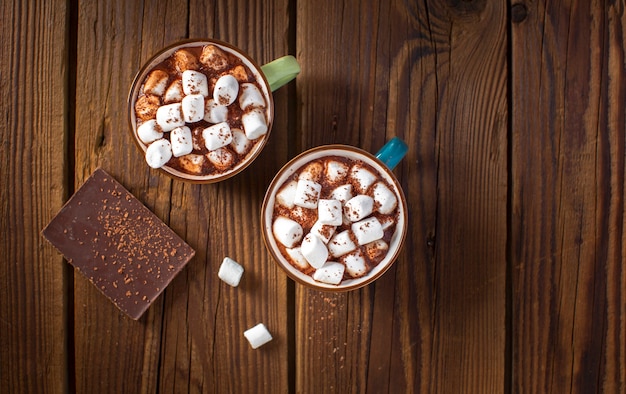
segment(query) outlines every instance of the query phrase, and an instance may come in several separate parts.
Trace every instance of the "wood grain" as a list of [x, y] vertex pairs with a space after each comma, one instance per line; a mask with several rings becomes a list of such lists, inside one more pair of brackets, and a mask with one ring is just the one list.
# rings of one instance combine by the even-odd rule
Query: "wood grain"
[[0, 55], [0, 107], [2, 122], [0, 129], [0, 154], [4, 160], [0, 167], [0, 287], [0, 390], [8, 392], [40, 392], [63, 393], [68, 389], [68, 360], [66, 356], [67, 333], [66, 329], [67, 307], [65, 264], [60, 256], [40, 235], [41, 230], [61, 206], [67, 196], [66, 180], [67, 110], [68, 50], [65, 38], [68, 12], [64, 1], [53, 1], [44, 3], [2, 2], [0, 21], [1, 50]]
[[624, 2], [580, 1], [540, 2], [518, 4], [512, 31], [512, 97], [514, 111], [512, 115], [512, 220], [511, 224], [513, 276], [513, 392], [549, 392], [566, 390], [574, 392], [622, 392], [626, 391], [625, 337], [626, 327], [624, 323], [626, 276], [624, 266], [624, 165], [625, 96], [624, 39]]

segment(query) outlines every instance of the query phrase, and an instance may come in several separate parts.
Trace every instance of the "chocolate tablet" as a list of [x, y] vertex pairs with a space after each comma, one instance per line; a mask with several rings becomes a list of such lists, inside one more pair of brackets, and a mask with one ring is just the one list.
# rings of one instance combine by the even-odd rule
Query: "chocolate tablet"
[[122, 311], [134, 320], [139, 319], [151, 304], [194, 255], [195, 251], [119, 183], [102, 169], [97, 169], [70, 199], [42, 232], [43, 236], [59, 250], [67, 260]]

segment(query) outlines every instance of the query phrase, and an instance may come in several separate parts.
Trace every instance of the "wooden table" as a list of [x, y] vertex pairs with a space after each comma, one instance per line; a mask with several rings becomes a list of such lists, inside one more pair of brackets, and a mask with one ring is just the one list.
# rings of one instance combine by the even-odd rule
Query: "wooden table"
[[[0, 392], [129, 393], [147, 392], [354, 393], [451, 392], [626, 392], [626, 234], [625, 230], [626, 78], [626, 9], [624, 1], [551, 0], [345, 1], [69, 1], [3, 1], [1, 16], [1, 56], [0, 199]], [[128, 131], [126, 97], [136, 70], [159, 48], [186, 37], [213, 37], [239, 45], [262, 64], [285, 54], [295, 54], [303, 69], [297, 80], [275, 94], [276, 118], [270, 142], [253, 165], [236, 177], [215, 185], [194, 185], [175, 181], [147, 167]], [[394, 266], [377, 283], [350, 293], [334, 294], [308, 290], [290, 280], [272, 261], [261, 240], [259, 210], [267, 186], [279, 167], [302, 150], [326, 143], [350, 144], [374, 152], [395, 135], [405, 140], [411, 148], [396, 172], [408, 198], [410, 227], [404, 248]], [[125, 317], [39, 235], [64, 202], [98, 166], [109, 172], [198, 251], [195, 257], [138, 322]], [[223, 256], [231, 256], [247, 266], [241, 288], [230, 288], [216, 277]], [[241, 333], [262, 321], [274, 335], [274, 341], [253, 351]]]

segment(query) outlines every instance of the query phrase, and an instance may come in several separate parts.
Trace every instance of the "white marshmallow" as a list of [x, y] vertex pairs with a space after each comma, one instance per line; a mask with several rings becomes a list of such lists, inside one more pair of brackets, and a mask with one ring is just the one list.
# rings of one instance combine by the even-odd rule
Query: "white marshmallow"
[[206, 148], [210, 151], [212, 151], [225, 146], [232, 142], [232, 136], [231, 132], [230, 127], [227, 122], [223, 122], [208, 127], [203, 130], [202, 134], [205, 141]]
[[182, 74], [182, 85], [183, 91], [185, 95], [196, 94], [200, 94], [206, 97], [209, 95], [208, 83], [206, 75], [201, 72], [192, 70], [185, 70]]
[[384, 231], [391, 227], [391, 226], [395, 224], [395, 218], [392, 216], [384, 216], [380, 218], [379, 221], [381, 224], [381, 226]]
[[334, 189], [331, 193], [331, 198], [339, 201], [343, 204], [344, 204], [353, 197], [352, 190], [352, 186], [351, 184], [347, 184], [338, 187]]
[[236, 288], [239, 284], [241, 279], [244, 272], [244, 268], [238, 263], [229, 257], [225, 257], [223, 260], [218, 272], [218, 277], [223, 281], [229, 285]]
[[169, 76], [166, 71], [160, 70], [153, 70], [148, 76], [144, 84], [144, 92], [147, 94], [151, 94], [159, 96], [162, 96], [166, 89]]
[[320, 199], [318, 202], [318, 221], [322, 224], [332, 225], [337, 226], [342, 224], [342, 206], [340, 201], [333, 199]]
[[273, 339], [270, 333], [263, 323], [259, 323], [259, 324], [243, 332], [244, 336], [248, 341], [253, 349], [256, 349], [265, 344], [269, 342]]
[[313, 234], [309, 233], [303, 238], [300, 246], [302, 254], [311, 266], [315, 268], [319, 268], [323, 266], [326, 261], [328, 257], [328, 250], [326, 246], [320, 238]]
[[170, 134], [170, 139], [173, 156], [178, 157], [191, 153], [193, 149], [191, 129], [187, 126], [183, 126], [173, 129]]
[[384, 234], [384, 232], [380, 223], [377, 218], [373, 217], [352, 224], [351, 229], [356, 238], [359, 245], [364, 245], [366, 244], [382, 238]]
[[183, 93], [182, 82], [180, 79], [176, 79], [176, 80], [172, 82], [165, 92], [163, 99], [165, 104], [176, 102], [180, 102], [184, 96]]
[[274, 236], [278, 242], [289, 248], [293, 247], [302, 239], [303, 231], [301, 225], [297, 222], [293, 220], [283, 216], [278, 216], [274, 221], [272, 225], [272, 229]]
[[187, 171], [193, 174], [199, 175], [202, 171], [202, 166], [205, 159], [205, 155], [191, 154], [187, 154], [179, 157], [179, 164]]
[[322, 224], [319, 220], [311, 227], [310, 233], [318, 236], [326, 245], [330, 240], [330, 239], [334, 234], [336, 230], [336, 226], [332, 225]]
[[325, 174], [326, 172], [326, 177], [331, 183], [335, 183], [340, 182], [344, 180], [348, 172], [348, 166], [340, 161], [331, 160], [326, 163]]
[[167, 140], [163, 138], [152, 143], [147, 147], [146, 154], [146, 160], [149, 166], [153, 168], [159, 168], [166, 164], [170, 160], [172, 156], [171, 143]]
[[335, 257], [339, 257], [344, 255], [356, 249], [357, 247], [350, 237], [350, 233], [349, 229], [342, 232], [334, 235], [331, 239], [328, 244], [328, 248], [331, 256]]
[[353, 222], [355, 222], [363, 219], [370, 215], [373, 211], [374, 204], [374, 200], [372, 197], [365, 195], [357, 195], [346, 202], [344, 206], [344, 213], [347, 219]]
[[233, 128], [235, 129], [231, 129], [232, 139], [231, 146], [234, 151], [240, 155], [244, 155], [249, 152], [252, 146], [252, 142], [246, 137], [244, 132], [237, 128]]
[[313, 279], [319, 282], [327, 283], [329, 284], [338, 285], [343, 279], [345, 268], [343, 264], [336, 262], [328, 262], [321, 267], [316, 270], [313, 275]]
[[384, 240], [381, 239], [374, 241], [364, 245], [365, 249], [365, 253], [368, 257], [370, 261], [374, 262], [378, 262], [382, 260], [385, 256], [389, 248], [388, 244]]
[[140, 139], [143, 143], [148, 144], [159, 139], [163, 137], [163, 133], [157, 123], [155, 119], [150, 119], [141, 124], [137, 129], [137, 134]]
[[226, 105], [227, 106], [233, 103], [236, 99], [238, 95], [239, 89], [239, 84], [237, 80], [234, 76], [228, 74], [222, 76], [216, 81], [213, 93], [213, 97], [216, 102], [222, 105]]
[[240, 87], [239, 104], [241, 109], [245, 111], [249, 107], [254, 107], [265, 108], [266, 104], [262, 94], [255, 84], [251, 83], [243, 83]]
[[365, 259], [361, 251], [357, 249], [357, 250], [345, 255], [341, 258], [341, 262], [345, 265], [346, 272], [353, 278], [357, 278], [362, 276], [367, 273], [367, 268]]
[[298, 179], [310, 180], [315, 182], [319, 182], [321, 177], [323, 173], [323, 168], [321, 163], [317, 162], [311, 162], [301, 169], [298, 176]]
[[357, 190], [361, 193], [365, 193], [370, 186], [377, 180], [377, 176], [373, 173], [361, 165], [358, 164], [353, 166], [350, 172], [350, 177], [355, 181]]
[[276, 194], [275, 199], [277, 203], [290, 209], [294, 208], [294, 200], [297, 186], [298, 182], [294, 180], [292, 180], [281, 188]]
[[172, 104], [164, 105], [158, 108], [156, 115], [156, 122], [161, 128], [164, 132], [170, 131], [177, 127], [186, 125], [182, 113], [182, 107], [181, 103], [174, 103]]
[[219, 104], [213, 99], [205, 100], [204, 116], [204, 120], [210, 123], [214, 123], [214, 124], [223, 122], [227, 120], [228, 111], [227, 107]]
[[254, 140], [266, 134], [268, 130], [267, 122], [264, 111], [257, 108], [255, 108], [250, 111], [245, 112], [242, 116], [241, 120], [243, 125], [244, 130], [248, 139]]
[[301, 248], [300, 247], [297, 247], [293, 248], [286, 248], [286, 251], [289, 256], [294, 264], [300, 269], [303, 270], [307, 269], [310, 267], [308, 263], [304, 257], [301, 252]]
[[321, 185], [313, 181], [307, 180], [298, 180], [297, 186], [294, 198], [294, 204], [301, 207], [306, 208], [313, 209], [317, 207], [319, 197], [322, 187]]
[[397, 199], [395, 195], [385, 184], [381, 182], [377, 182], [373, 188], [373, 196], [374, 200], [377, 204], [377, 211], [382, 214], [389, 214], [393, 212], [397, 205]]
[[206, 156], [211, 163], [220, 171], [224, 171], [228, 169], [234, 165], [235, 158], [233, 153], [229, 149], [225, 148], [220, 148], [208, 152]]
[[189, 123], [193, 123], [201, 121], [204, 117], [204, 97], [200, 94], [192, 94], [184, 97], [181, 104], [183, 115], [185, 122]]

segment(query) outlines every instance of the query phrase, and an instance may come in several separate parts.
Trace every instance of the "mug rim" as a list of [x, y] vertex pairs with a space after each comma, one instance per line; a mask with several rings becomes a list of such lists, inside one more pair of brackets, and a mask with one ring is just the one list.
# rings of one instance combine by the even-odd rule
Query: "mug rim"
[[135, 144], [144, 157], [147, 147], [139, 138], [137, 134], [137, 119], [134, 109], [134, 105], [139, 94], [139, 90], [143, 81], [151, 69], [156, 65], [156, 61], [166, 54], [168, 57], [178, 49], [193, 46], [213, 44], [226, 48], [247, 61], [254, 67], [253, 73], [260, 77], [267, 93], [265, 96], [268, 102], [266, 112], [269, 118], [267, 123], [268, 129], [266, 133], [250, 153], [248, 157], [232, 169], [216, 176], [187, 174], [165, 165], [159, 168], [153, 168], [144, 163], [150, 169], [156, 170], [174, 179], [193, 184], [205, 184], [216, 183], [230, 178], [238, 174], [248, 167], [261, 153], [268, 141], [273, 128], [274, 114], [274, 106], [273, 93], [266, 78], [259, 64], [244, 51], [230, 43], [218, 39], [208, 38], [189, 38], [176, 41], [158, 50], [147, 60], [141, 66], [132, 81], [127, 99], [127, 114], [130, 131]]
[[[340, 144], [329, 144], [311, 148], [297, 155], [282, 166], [273, 178], [268, 187], [261, 208], [261, 229], [264, 243], [266, 248], [277, 265], [293, 280], [309, 288], [330, 292], [345, 292], [358, 289], [367, 286], [382, 276], [396, 261], [404, 245], [408, 224], [408, 214], [406, 198], [400, 183], [391, 169], [369, 152], [353, 146]], [[401, 209], [401, 229], [396, 228], [392, 238], [399, 236], [395, 244], [397, 245], [394, 250], [390, 250], [380, 264], [385, 264], [373, 274], [369, 275], [372, 271], [363, 277], [350, 279], [351, 283], [342, 285], [346, 280], [336, 285], [315, 281], [311, 275], [307, 275], [294, 266], [277, 250], [272, 245], [271, 239], [277, 242], [271, 231], [272, 222], [266, 223], [266, 217], [269, 210], [269, 204], [275, 197], [277, 188], [281, 186], [286, 179], [281, 179], [292, 168], [292, 173], [287, 174], [287, 178], [298, 169], [293, 168], [298, 161], [303, 161], [299, 168], [309, 162], [302, 159], [322, 151], [348, 151], [354, 155], [364, 157], [377, 165], [376, 171], [383, 171], [388, 179], [392, 181]], [[328, 153], [334, 155], [355, 159], [347, 155], [342, 155], [338, 153]], [[311, 280], [304, 279], [305, 276]]]

